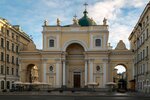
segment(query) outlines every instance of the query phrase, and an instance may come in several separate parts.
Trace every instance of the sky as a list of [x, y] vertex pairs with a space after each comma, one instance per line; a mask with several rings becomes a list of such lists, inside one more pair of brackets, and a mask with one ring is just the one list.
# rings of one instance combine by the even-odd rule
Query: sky
[[85, 2], [88, 3], [87, 9], [88, 13], [88, 16], [94, 20], [98, 25], [103, 23], [102, 22], [104, 18], [104, 17], [108, 20], [109, 30], [109, 44], [110, 42], [114, 49], [119, 41], [119, 40], [123, 40], [128, 48], [129, 48], [129, 43], [128, 38], [139, 18], [146, 5], [149, 1], [150, 0], [0, 0], [0, 17], [7, 19], [12, 25], [20, 25], [23, 31], [27, 33], [28, 35], [32, 35], [34, 43], [35, 43], [38, 49], [42, 49], [42, 26], [44, 22], [44, 20], [48, 20], [50, 25], [56, 25], [56, 20], [58, 17], [61, 21], [61, 25], [65, 25], [72, 24], [72, 20], [74, 15], [76, 14], [78, 19], [82, 17], [83, 16], [83, 12], [85, 8], [83, 5]]
[[118, 65], [114, 68], [117, 69], [117, 73], [121, 73], [122, 74], [124, 72], [126, 72], [126, 68], [122, 65]]

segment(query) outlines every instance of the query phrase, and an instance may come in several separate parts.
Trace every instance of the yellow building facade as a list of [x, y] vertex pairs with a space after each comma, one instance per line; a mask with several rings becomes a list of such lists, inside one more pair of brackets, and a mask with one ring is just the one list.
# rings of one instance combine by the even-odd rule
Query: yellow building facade
[[150, 53], [150, 24], [149, 26], [150, 22], [150, 1], [146, 6], [133, 30], [129, 37], [130, 42], [131, 46], [131, 49], [134, 53], [134, 79], [136, 83], [136, 90], [141, 92], [150, 93], [150, 59], [149, 61], [150, 56], [149, 51]]
[[22, 50], [26, 45], [32, 41], [26, 33], [21, 30], [19, 25], [11, 25], [6, 19], [2, 18], [0, 18], [0, 91], [8, 89], [12, 89], [13, 85], [13, 84], [15, 81], [19, 81], [20, 71], [19, 54], [20, 50]]
[[107, 20], [104, 18], [102, 25], [97, 25], [95, 21], [89, 18], [87, 14], [88, 13], [86, 10], [83, 12], [84, 16], [82, 18], [78, 19], [75, 17], [72, 24], [63, 26], [60, 25], [60, 21], [58, 18], [55, 25], [49, 25], [48, 21], [45, 21], [43, 27], [42, 36], [43, 42], [43, 46], [42, 50], [38, 50], [33, 42], [30, 42], [20, 53], [20, 81], [25, 82], [33, 82], [31, 72], [31, 71], [35, 65], [38, 70], [38, 81], [44, 83], [51, 84], [52, 87], [57, 88], [63, 87], [72, 88], [82, 88], [87, 86], [90, 84], [97, 84], [96, 88], [105, 88], [108, 82], [113, 82], [114, 72], [115, 66], [119, 65], [123, 65], [127, 70], [126, 74], [127, 76], [127, 87], [130, 88], [129, 80], [133, 79], [132, 78], [133, 58], [133, 54], [130, 50], [126, 49], [126, 47], [122, 40], [120, 41], [115, 49], [113, 49], [108, 42], [109, 34], [108, 26], [107, 24]]

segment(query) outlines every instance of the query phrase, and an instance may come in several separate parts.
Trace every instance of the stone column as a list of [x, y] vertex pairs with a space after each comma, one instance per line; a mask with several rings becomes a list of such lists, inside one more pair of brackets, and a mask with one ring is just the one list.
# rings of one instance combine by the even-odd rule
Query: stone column
[[89, 64], [89, 72], [90, 76], [89, 81], [90, 83], [93, 82], [93, 65], [94, 59], [90, 59]]
[[18, 73], [20, 77], [19, 76], [19, 81], [23, 81], [21, 79], [22, 67], [21, 63], [22, 64], [21, 59], [20, 58], [19, 61], [19, 73]]
[[56, 59], [56, 87], [60, 87], [60, 60], [58, 59]]
[[88, 60], [85, 60], [85, 86], [87, 86], [87, 82], [88, 74]]
[[43, 82], [47, 83], [45, 82], [47, 82], [46, 77], [46, 73], [47, 67], [46, 69], [47, 63], [46, 65], [46, 60], [43, 60]]
[[63, 61], [63, 85], [65, 88], [66, 84], [66, 63], [64, 59]]
[[104, 62], [103, 65], [103, 87], [105, 87], [107, 78], [106, 75], [107, 71], [106, 70], [107, 65], [106, 67], [106, 62]]
[[107, 47], [107, 42], [106, 33], [104, 36], [104, 45], [103, 43], [105, 50]]

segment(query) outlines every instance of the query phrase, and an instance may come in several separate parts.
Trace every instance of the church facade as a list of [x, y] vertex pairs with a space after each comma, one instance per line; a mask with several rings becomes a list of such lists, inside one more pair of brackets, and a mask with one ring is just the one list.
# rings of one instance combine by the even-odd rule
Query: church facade
[[[133, 57], [131, 50], [126, 49], [126, 47], [122, 40], [118, 43], [116, 48], [112, 50], [112, 48], [108, 42], [109, 34], [108, 26], [107, 24], [107, 20], [104, 18], [102, 25], [97, 25], [95, 21], [87, 16], [88, 12], [86, 10], [82, 13], [84, 14], [82, 18], [78, 19], [75, 17], [72, 24], [63, 26], [60, 25], [60, 21], [58, 18], [55, 25], [49, 25], [47, 20], [44, 22], [42, 34], [43, 46], [42, 50], [38, 50], [32, 40], [27, 46], [24, 46], [24, 49], [20, 53], [20, 82], [29, 82], [31, 83], [35, 81], [47, 83], [47, 84], [51, 84], [52, 87], [57, 88], [61, 87], [76, 88], [82, 88], [91, 84], [97, 84], [97, 88], [105, 88], [107, 83], [114, 81], [114, 67], [118, 65], [123, 65], [126, 69], [127, 88], [131, 88], [131, 87], [128, 81], [132, 79]], [[34, 67], [37, 71], [36, 75], [35, 80], [32, 77], [31, 71], [33, 70]]]

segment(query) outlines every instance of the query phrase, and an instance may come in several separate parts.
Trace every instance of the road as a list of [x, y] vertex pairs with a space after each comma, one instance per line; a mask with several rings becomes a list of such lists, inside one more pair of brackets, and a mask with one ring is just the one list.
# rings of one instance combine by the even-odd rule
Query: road
[[124, 96], [120, 97], [111, 97], [109, 96], [110, 97], [100, 96], [95, 96], [97, 97], [89, 96], [56, 96], [44, 95], [38, 96], [40, 95], [29, 95], [31, 96], [23, 95], [1, 95], [0, 98], [0, 100], [150, 100], [150, 97], [124, 97], [126, 96], [122, 97]]

